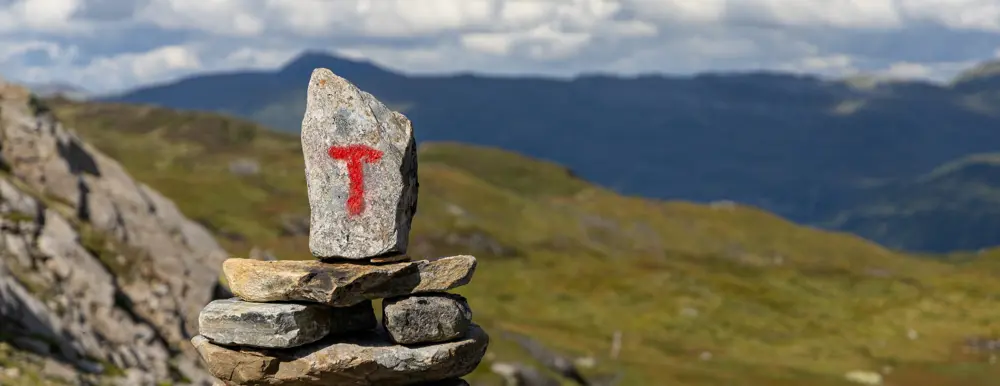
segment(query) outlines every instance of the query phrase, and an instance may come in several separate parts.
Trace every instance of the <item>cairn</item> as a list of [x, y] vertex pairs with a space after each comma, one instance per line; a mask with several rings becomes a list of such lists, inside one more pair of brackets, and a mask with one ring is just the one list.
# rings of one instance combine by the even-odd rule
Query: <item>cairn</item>
[[[464, 297], [445, 292], [469, 283], [477, 265], [473, 256], [457, 256], [411, 262], [406, 254], [410, 225], [416, 210], [418, 188], [416, 150], [410, 120], [326, 69], [315, 69], [310, 80], [301, 136], [310, 208], [309, 247], [316, 260], [300, 261], [267, 261], [233, 258], [223, 262], [223, 272], [235, 298], [212, 301], [199, 316], [199, 335], [191, 340], [212, 374], [228, 385], [360, 386], [431, 385], [468, 385], [460, 378], [472, 372], [482, 360], [489, 342], [488, 334], [471, 321], [472, 313]], [[374, 299], [382, 299], [382, 320], [378, 324], [373, 305]]]

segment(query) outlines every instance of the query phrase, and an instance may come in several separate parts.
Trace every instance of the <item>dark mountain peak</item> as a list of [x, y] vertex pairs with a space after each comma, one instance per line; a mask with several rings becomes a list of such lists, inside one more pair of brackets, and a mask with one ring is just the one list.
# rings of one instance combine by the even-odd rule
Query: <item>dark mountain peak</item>
[[993, 91], [1000, 87], [1000, 60], [994, 60], [981, 63], [958, 74], [952, 82], [952, 87], [958, 90], [966, 92], [972, 92]]
[[288, 62], [279, 70], [278, 75], [282, 77], [308, 78], [315, 68], [327, 68], [339, 75], [350, 79], [362, 76], [399, 76], [366, 60], [354, 60], [341, 57], [323, 51], [306, 51]]
[[976, 65], [958, 74], [954, 80], [955, 83], [965, 82], [983, 78], [990, 78], [1000, 76], [1000, 60], [991, 60]]
[[789, 81], [818, 83], [819, 79], [816, 75], [776, 71], [770, 70], [752, 70], [748, 71], [740, 71], [724, 72], [714, 71], [698, 73], [692, 77], [696, 80], [711, 80], [732, 81], [755, 82]]
[[733, 90], [741, 90], [753, 92], [763, 92], [770, 93], [778, 91], [785, 92], [796, 90], [806, 91], [811, 93], [818, 92], [822, 93], [824, 83], [818, 76], [806, 74], [780, 72], [765, 70], [756, 70], [754, 71], [730, 72], [709, 72], [697, 74], [692, 77], [692, 87], [701, 90], [717, 90], [721, 92], [736, 92]]

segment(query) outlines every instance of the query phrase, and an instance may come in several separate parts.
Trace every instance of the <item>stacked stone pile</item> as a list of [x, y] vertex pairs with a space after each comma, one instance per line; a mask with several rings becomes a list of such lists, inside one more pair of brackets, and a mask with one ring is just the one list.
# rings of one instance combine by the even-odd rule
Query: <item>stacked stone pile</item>
[[[459, 378], [473, 371], [482, 359], [490, 338], [472, 320], [472, 312], [464, 297], [446, 292], [469, 283], [477, 265], [473, 256], [457, 256], [411, 262], [406, 253], [409, 230], [417, 200], [416, 155], [411, 123], [402, 115], [386, 108], [381, 102], [325, 69], [316, 69], [310, 80], [302, 135], [310, 208], [309, 246], [316, 261], [265, 261], [233, 258], [223, 262], [223, 273], [235, 298], [212, 301], [199, 315], [199, 335], [191, 340], [212, 374], [228, 385], [294, 385], [298, 386], [375, 385], [468, 385]], [[377, 322], [373, 302], [382, 298], [382, 323]]]
[[[471, 321], [471, 310], [463, 297], [445, 291], [468, 283], [475, 269], [476, 259], [470, 256], [456, 256], [429, 261], [398, 262], [382, 265], [312, 261], [261, 261], [249, 259], [228, 259], [222, 268], [235, 298], [214, 301], [204, 308], [199, 319], [199, 335], [192, 340], [213, 375], [231, 384], [251, 385], [407, 385], [452, 379], [468, 374], [479, 364], [488, 343], [488, 336]], [[377, 322], [371, 299], [383, 299], [381, 326]]]

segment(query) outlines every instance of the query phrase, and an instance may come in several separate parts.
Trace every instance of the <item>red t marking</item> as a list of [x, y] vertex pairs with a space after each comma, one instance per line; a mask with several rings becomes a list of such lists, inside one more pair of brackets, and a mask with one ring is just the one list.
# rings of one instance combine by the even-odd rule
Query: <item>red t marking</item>
[[360, 215], [364, 210], [364, 184], [363, 163], [375, 163], [381, 159], [383, 152], [364, 145], [349, 145], [347, 146], [332, 146], [328, 152], [329, 156], [334, 159], [346, 161], [350, 183], [350, 191], [347, 203], [347, 208], [351, 216]]

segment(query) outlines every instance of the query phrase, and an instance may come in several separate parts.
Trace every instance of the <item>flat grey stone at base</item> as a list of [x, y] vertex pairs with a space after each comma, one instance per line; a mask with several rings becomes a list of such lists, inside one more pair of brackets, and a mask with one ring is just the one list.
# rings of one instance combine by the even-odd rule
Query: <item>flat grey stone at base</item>
[[472, 372], [482, 360], [489, 343], [489, 336], [478, 326], [472, 325], [465, 336], [456, 341], [441, 344], [410, 347], [390, 344], [386, 336], [377, 332], [341, 337], [328, 337], [316, 343], [289, 350], [246, 349], [226, 347], [213, 344], [204, 337], [198, 335], [191, 341], [206, 364], [210, 373], [224, 382], [246, 386], [403, 386], [462, 377]]

